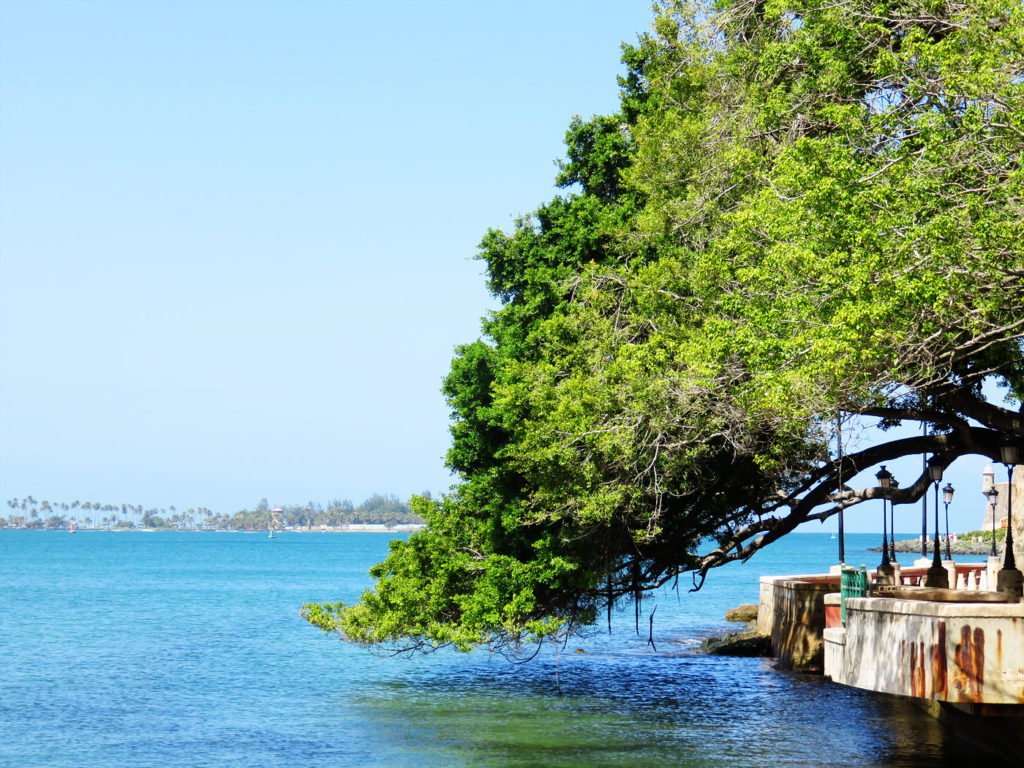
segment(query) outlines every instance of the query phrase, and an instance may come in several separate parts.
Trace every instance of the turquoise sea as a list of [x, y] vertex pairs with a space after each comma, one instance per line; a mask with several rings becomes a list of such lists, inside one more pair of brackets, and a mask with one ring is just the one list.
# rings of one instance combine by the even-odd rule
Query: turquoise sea
[[[698, 593], [664, 591], [645, 603], [640, 636], [635, 633], [632, 606], [615, 615], [613, 628], [521, 665], [483, 653], [444, 652], [410, 659], [379, 658], [309, 627], [297, 614], [304, 601], [353, 600], [369, 583], [367, 569], [387, 553], [388, 534], [263, 533], [0, 531], [0, 766], [62, 768], [276, 767], [490, 766], [957, 766], [978, 762], [979, 749], [902, 700], [841, 688], [818, 677], [775, 670], [769, 660], [695, 656], [701, 638], [734, 627], [722, 619], [727, 608], [757, 600], [759, 575], [823, 571], [836, 558], [836, 542], [826, 534], [793, 534], [745, 564], [719, 569]], [[847, 563], [876, 563], [876, 535], [847, 536]], [[647, 642], [647, 613], [656, 606], [653, 649]]]

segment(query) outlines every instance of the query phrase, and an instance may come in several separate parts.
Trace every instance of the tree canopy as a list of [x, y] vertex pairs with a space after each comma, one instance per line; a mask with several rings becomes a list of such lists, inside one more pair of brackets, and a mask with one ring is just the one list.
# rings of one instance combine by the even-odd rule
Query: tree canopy
[[[357, 642], [399, 650], [486, 645], [501, 649], [586, 628], [612, 607], [691, 571], [698, 586], [710, 568], [748, 556], [796, 527], [881, 494], [881, 488], [848, 488], [842, 480], [884, 461], [916, 453], [943, 467], [969, 452], [997, 458], [1000, 444], [1024, 439], [1019, 403], [1024, 392], [1024, 11], [1018, 0], [838, 0], [834, 2], [727, 0], [706, 4], [678, 1], [659, 5], [651, 32], [624, 49], [620, 113], [571, 122], [558, 180], [565, 193], [517, 220], [511, 232], [489, 231], [480, 245], [491, 289], [503, 306], [484, 321], [484, 338], [459, 349], [443, 389], [454, 414], [448, 463], [461, 480], [444, 498], [413, 500], [430, 529], [392, 545], [390, 556], [371, 571], [377, 584], [354, 605], [307, 605], [306, 619]], [[929, 434], [885, 442], [840, 457], [834, 449], [833, 424], [855, 416], [930, 425]], [[925, 472], [915, 483], [890, 494], [900, 504], [919, 498], [929, 485]], [[1006, 402], [987, 402], [981, 386], [993, 382], [1006, 390]]]

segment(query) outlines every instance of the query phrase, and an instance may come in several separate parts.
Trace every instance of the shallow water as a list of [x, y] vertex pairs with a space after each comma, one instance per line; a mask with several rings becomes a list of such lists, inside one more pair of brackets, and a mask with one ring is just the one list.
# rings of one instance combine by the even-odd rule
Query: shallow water
[[[410, 659], [378, 658], [315, 630], [298, 617], [304, 601], [353, 600], [369, 583], [367, 568], [386, 554], [389, 534], [266, 534], [0, 531], [0, 734], [0, 765], [25, 767], [188, 766], [702, 766], [953, 766], [978, 757], [978, 749], [901, 699], [845, 689], [817, 677], [777, 671], [766, 660], [695, 656], [692, 650], [704, 636], [730, 628], [722, 618], [726, 609], [756, 599], [760, 574], [822, 571], [835, 559], [835, 541], [823, 534], [793, 534], [744, 565], [732, 565], [712, 574], [699, 594], [664, 592], [645, 602], [641, 637], [634, 632], [632, 607], [614, 616], [614, 631], [572, 642], [557, 654], [548, 648], [532, 662], [517, 665], [485, 653], [441, 653]], [[874, 536], [847, 537], [848, 562], [875, 563]], [[653, 649], [648, 645], [646, 612], [656, 606]]]

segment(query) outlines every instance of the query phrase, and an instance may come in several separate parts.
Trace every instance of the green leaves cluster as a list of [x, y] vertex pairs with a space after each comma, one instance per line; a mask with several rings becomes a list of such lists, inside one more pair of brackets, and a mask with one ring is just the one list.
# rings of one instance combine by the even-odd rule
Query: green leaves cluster
[[[806, 521], [872, 496], [872, 490], [835, 492], [844, 477], [903, 454], [928, 452], [943, 466], [969, 451], [994, 455], [1001, 440], [1024, 438], [1019, 415], [981, 398], [981, 382], [994, 379], [1019, 399], [1024, 392], [1024, 193], [1024, 9], [1014, 0], [807, 3], [722, 0], [713, 6], [668, 1], [660, 6], [651, 33], [625, 50], [619, 114], [572, 122], [558, 179], [567, 192], [517, 221], [511, 232], [489, 231], [480, 246], [492, 290], [504, 306], [484, 322], [485, 339], [460, 348], [444, 390], [453, 408], [453, 443], [447, 459], [462, 481], [444, 500], [416, 502], [431, 529], [395, 546], [373, 573], [377, 585], [354, 606], [306, 607], [308, 618], [355, 641], [401, 649], [488, 644], [506, 650], [549, 636], [581, 631], [605, 609], [691, 570], [702, 576], [717, 564], [744, 557]], [[933, 435], [875, 446], [839, 461], [829, 450], [829, 425], [843, 413], [927, 422]], [[924, 477], [898, 493], [907, 502], [928, 485]], [[699, 546], [710, 537], [719, 543], [710, 553]]]

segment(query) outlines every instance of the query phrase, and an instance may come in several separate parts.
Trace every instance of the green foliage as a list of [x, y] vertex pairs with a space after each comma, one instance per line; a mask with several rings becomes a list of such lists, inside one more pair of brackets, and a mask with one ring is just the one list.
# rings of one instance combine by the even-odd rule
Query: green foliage
[[990, 529], [984, 529], [967, 532], [959, 534], [958, 538], [965, 541], [970, 541], [979, 540], [983, 543], [991, 544], [994, 536], [997, 546], [1003, 543], [1006, 538], [1006, 528], [999, 528], [994, 532]]
[[[981, 398], [981, 383], [994, 380], [1019, 400], [1024, 391], [1024, 171], [1024, 10], [1016, 0], [947, 3], [842, 1], [833, 3], [719, 1], [712, 6], [663, 2], [650, 34], [626, 50], [620, 114], [571, 122], [557, 182], [570, 191], [516, 221], [512, 232], [489, 231], [480, 245], [491, 291], [505, 303], [485, 323], [486, 338], [461, 348], [443, 389], [454, 412], [449, 462], [461, 483], [443, 500], [416, 502], [430, 529], [396, 545], [373, 573], [377, 585], [353, 606], [306, 607], [306, 617], [355, 641], [398, 650], [485, 644], [511, 650], [544, 637], [580, 631], [613, 605], [692, 570], [702, 579], [716, 565], [745, 557], [801, 524], [879, 495], [878, 489], [837, 489], [845, 477], [901, 455], [929, 452], [942, 467], [967, 452], [995, 456], [1001, 441], [1024, 438], [1019, 415]], [[854, 415], [928, 423], [930, 436], [884, 443], [837, 459], [830, 447], [831, 423]], [[892, 495], [899, 504], [918, 498], [929, 485], [926, 475]]]

